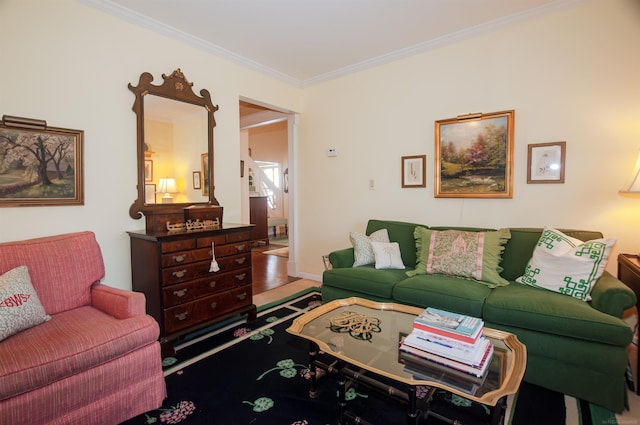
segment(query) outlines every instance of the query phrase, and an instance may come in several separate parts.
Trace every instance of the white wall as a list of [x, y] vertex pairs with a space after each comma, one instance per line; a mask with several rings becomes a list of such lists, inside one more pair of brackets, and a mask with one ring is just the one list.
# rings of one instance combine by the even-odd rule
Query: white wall
[[[372, 69], [304, 89], [304, 110], [301, 116], [297, 191], [299, 211], [300, 271], [318, 276], [322, 270], [321, 256], [335, 249], [349, 246], [348, 231], [364, 231], [368, 218], [403, 220], [433, 225], [455, 225], [497, 227], [518, 226], [550, 226], [598, 230], [619, 241], [609, 268], [614, 271], [617, 252], [639, 252], [640, 240], [640, 199], [623, 198], [617, 193], [630, 176], [640, 144], [640, 2], [632, 0], [592, 0], [549, 15]], [[474, 112], [492, 112], [515, 109], [514, 199], [458, 199], [434, 198], [434, 121]], [[567, 148], [565, 184], [526, 184], [527, 144], [566, 140]], [[401, 156], [427, 154], [427, 189], [401, 188]], [[331, 146], [338, 150], [338, 157], [329, 159], [324, 151]], [[368, 190], [368, 179], [376, 180], [376, 190]]]
[[129, 239], [125, 231], [144, 228], [144, 221], [129, 218], [128, 210], [136, 195], [136, 120], [131, 108], [135, 97], [126, 84], [137, 85], [140, 74], [146, 71], [154, 75], [154, 84], [160, 84], [163, 75], [180, 67], [197, 94], [203, 87], [210, 91], [214, 103], [220, 106], [216, 114], [215, 143], [215, 173], [216, 197], [224, 208], [224, 221], [241, 222], [241, 196], [239, 172], [240, 147], [238, 103], [241, 96], [259, 99], [287, 110], [299, 110], [300, 90], [213, 56], [207, 53], [73, 0], [1, 0], [0, 5], [0, 56], [4, 62], [0, 70], [0, 114], [44, 119], [52, 126], [84, 130], [85, 206], [0, 208], [0, 241], [17, 240], [73, 231], [90, 230], [95, 232], [105, 259], [107, 284], [124, 288], [131, 288]]
[[[216, 196], [225, 209], [225, 221], [241, 221], [242, 190], [238, 176], [240, 145], [238, 98], [254, 99], [284, 110], [300, 112], [295, 153], [289, 160], [297, 180], [290, 184], [297, 200], [295, 230], [300, 275], [319, 278], [322, 268], [321, 255], [349, 245], [348, 231], [363, 231], [368, 218], [407, 220], [436, 225], [521, 226], [552, 226], [596, 229], [620, 240], [616, 252], [637, 252], [640, 246], [640, 200], [620, 197], [616, 192], [628, 180], [640, 143], [640, 11], [635, 0], [591, 0], [562, 11], [363, 72], [302, 89], [266, 77], [159, 34], [71, 0], [1, 0], [0, 5], [0, 114], [45, 119], [53, 126], [85, 130], [85, 206], [68, 207], [0, 208], [0, 242], [87, 229], [95, 231], [106, 261], [108, 285], [130, 288], [129, 242], [125, 230], [143, 228], [143, 222], [130, 219], [127, 212], [136, 194], [135, 117], [131, 109], [134, 97], [126, 84], [136, 85], [141, 72], [152, 72], [156, 83], [179, 66], [197, 91], [206, 87], [220, 108], [216, 115], [215, 144]], [[514, 199], [434, 199], [433, 194], [434, 121], [472, 112], [492, 112], [515, 108]], [[562, 185], [526, 185], [526, 144], [551, 141], [567, 141], [566, 183]], [[427, 154], [427, 189], [401, 189], [401, 155]], [[338, 158], [326, 158], [327, 147], [338, 148]], [[368, 190], [368, 179], [376, 179], [376, 190]]]

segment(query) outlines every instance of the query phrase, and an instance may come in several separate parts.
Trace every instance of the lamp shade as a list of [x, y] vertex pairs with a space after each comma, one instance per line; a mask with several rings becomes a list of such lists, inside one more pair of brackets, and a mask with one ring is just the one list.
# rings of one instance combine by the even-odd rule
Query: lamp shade
[[627, 184], [618, 192], [624, 194], [640, 194], [640, 153], [639, 153], [631, 178]]
[[159, 179], [158, 188], [158, 193], [164, 193], [164, 196], [162, 198], [162, 203], [173, 203], [173, 199], [170, 193], [174, 193], [178, 192], [175, 180], [176, 179], [172, 178], [165, 177]]
[[177, 188], [176, 183], [174, 178], [170, 178], [164, 177], [166, 178], [160, 178], [159, 181], [158, 186], [158, 190], [156, 190], [160, 193], [175, 193], [177, 192]]

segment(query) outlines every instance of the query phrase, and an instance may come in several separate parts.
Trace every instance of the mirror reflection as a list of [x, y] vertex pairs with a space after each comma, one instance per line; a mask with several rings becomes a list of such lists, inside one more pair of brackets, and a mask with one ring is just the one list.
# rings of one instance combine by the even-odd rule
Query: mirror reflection
[[208, 134], [207, 129], [208, 117], [206, 109], [200, 106], [148, 94], [144, 98], [144, 137], [145, 181], [144, 194], [145, 204], [195, 203], [208, 201], [208, 188], [205, 183], [207, 171], [202, 168], [207, 164], [203, 164], [202, 155], [208, 153]]

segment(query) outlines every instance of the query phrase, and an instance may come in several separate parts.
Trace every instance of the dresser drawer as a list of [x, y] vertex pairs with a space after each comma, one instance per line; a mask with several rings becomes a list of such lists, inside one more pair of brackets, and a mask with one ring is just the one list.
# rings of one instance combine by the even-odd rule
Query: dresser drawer
[[241, 254], [227, 257], [217, 258], [217, 262], [219, 266], [221, 271], [223, 272], [240, 268], [250, 267], [251, 263], [251, 252]]
[[180, 251], [174, 252], [167, 254], [163, 254], [161, 264], [162, 267], [168, 267], [191, 263], [199, 261], [209, 260], [210, 261], [212, 257], [211, 254], [211, 248], [194, 249], [187, 251]]
[[208, 277], [182, 283], [163, 288], [163, 301], [165, 308], [171, 307], [222, 291], [251, 283], [251, 268], [246, 268], [221, 274], [215, 273]]
[[217, 259], [220, 270], [217, 272], [209, 272], [211, 261], [209, 260], [176, 266], [162, 269], [162, 286], [165, 286], [188, 281], [199, 277], [209, 276], [251, 266], [251, 252], [246, 253], [233, 256], [224, 257]]
[[226, 235], [227, 241], [229, 243], [237, 242], [242, 241], [251, 241], [251, 231], [249, 230], [250, 231], [246, 231], [231, 233]]
[[211, 260], [198, 262], [162, 269], [162, 286], [165, 286], [188, 281], [194, 279], [207, 276], [211, 273], [209, 271]]
[[[200, 261], [209, 260], [212, 258], [210, 245], [207, 247], [192, 250], [172, 252], [167, 254], [162, 254], [162, 267], [168, 267]], [[251, 247], [250, 242], [245, 242], [235, 243], [224, 245], [215, 245], [216, 258], [228, 256], [236, 254], [250, 252]]]
[[185, 239], [181, 240], [167, 242], [161, 242], [161, 252], [164, 253], [179, 251], [184, 250], [192, 249], [196, 247], [196, 239]]
[[216, 246], [225, 244], [227, 241], [225, 235], [216, 235], [218, 236], [204, 237], [198, 238], [196, 242], [198, 248], [203, 248], [207, 247], [211, 248], [212, 241]]
[[165, 332], [170, 333], [175, 332], [193, 325], [196, 325], [209, 319], [252, 304], [251, 284], [236, 289], [223, 292], [174, 307], [164, 310], [164, 318]]

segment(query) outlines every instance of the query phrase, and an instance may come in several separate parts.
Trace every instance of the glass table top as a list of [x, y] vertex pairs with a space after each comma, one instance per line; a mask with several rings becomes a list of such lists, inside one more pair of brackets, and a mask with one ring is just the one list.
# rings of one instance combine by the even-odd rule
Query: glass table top
[[425, 309], [392, 303], [379, 303], [359, 298], [348, 298], [327, 303], [295, 319], [288, 332], [316, 343], [322, 351], [353, 365], [385, 377], [411, 385], [434, 386], [482, 403], [493, 405], [503, 396], [517, 392], [526, 367], [526, 348], [513, 334], [484, 327], [483, 333], [495, 346], [488, 372], [482, 379], [448, 371], [442, 367], [425, 367], [415, 368], [407, 366], [400, 358], [399, 346], [402, 338], [412, 331], [414, 318]]

